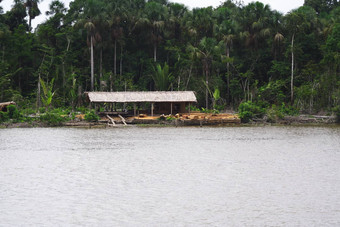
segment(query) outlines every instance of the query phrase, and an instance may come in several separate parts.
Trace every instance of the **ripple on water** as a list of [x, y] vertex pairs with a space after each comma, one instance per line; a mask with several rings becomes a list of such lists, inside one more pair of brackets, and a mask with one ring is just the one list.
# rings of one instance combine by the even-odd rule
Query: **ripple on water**
[[299, 226], [340, 225], [340, 173], [338, 167], [340, 163], [340, 128], [312, 127], [264, 127], [200, 128], [191, 127], [187, 128], [135, 128], [101, 129], [46, 128], [38, 129], [0, 129], [0, 226], [37, 225], [71, 225], [120, 226], [124, 225], [161, 226], [185, 225], [192, 226], [201, 225], [224, 226], [228, 225], [283, 226]]

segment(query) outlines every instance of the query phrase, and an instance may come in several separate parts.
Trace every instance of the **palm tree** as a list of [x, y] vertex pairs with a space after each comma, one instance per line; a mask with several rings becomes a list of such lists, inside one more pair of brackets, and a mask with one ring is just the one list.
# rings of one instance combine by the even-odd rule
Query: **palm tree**
[[203, 67], [203, 72], [205, 76], [206, 93], [205, 95], [206, 109], [210, 108], [209, 107], [209, 89], [208, 91], [209, 85], [209, 77], [212, 65], [212, 62], [214, 57], [220, 50], [217, 45], [217, 41], [213, 38], [209, 38], [205, 37], [200, 41], [198, 47], [192, 47], [190, 48], [195, 55], [200, 59], [201, 59]]
[[154, 81], [156, 89], [159, 91], [165, 91], [169, 90], [170, 85], [173, 78], [171, 73], [169, 73], [169, 67], [166, 62], [165, 64], [164, 62], [164, 67], [162, 68], [160, 64], [157, 64], [155, 69], [154, 67], [153, 69], [154, 73], [152, 77]]
[[91, 0], [79, 1], [75, 0], [75, 7], [78, 7], [78, 12], [76, 9], [75, 13], [80, 14], [75, 16], [80, 18], [76, 24], [77, 25], [83, 25], [83, 26], [87, 31], [87, 43], [89, 44], [90, 48], [91, 60], [90, 58], [91, 70], [91, 91], [94, 91], [94, 46], [96, 42], [96, 36], [95, 38], [97, 32], [96, 25], [100, 20], [100, 18], [105, 11], [104, 10], [104, 6], [102, 1], [95, 0]]
[[148, 2], [145, 6], [144, 13], [146, 14], [139, 20], [151, 31], [150, 33], [151, 37], [151, 41], [153, 45], [153, 56], [154, 62], [157, 62], [157, 48], [159, 44], [162, 40], [163, 39], [162, 34], [165, 23], [167, 21], [168, 15], [168, 10], [166, 7], [159, 3], [155, 2]]
[[315, 17], [315, 12], [311, 7], [303, 6], [298, 9], [293, 11], [286, 15], [285, 20], [287, 29], [291, 32], [291, 44], [290, 48], [291, 52], [291, 80], [290, 84], [291, 92], [291, 104], [295, 103], [294, 102], [294, 69], [295, 71], [294, 65], [295, 61], [294, 48], [294, 43], [296, 36], [301, 34], [299, 33], [303, 33], [305, 29], [309, 27], [314, 23], [315, 23], [316, 18]]
[[271, 34], [270, 22], [271, 12], [269, 5], [264, 5], [259, 2], [254, 2], [256, 3], [251, 3], [244, 8], [243, 8], [239, 18], [240, 23], [243, 28], [243, 32], [240, 33], [240, 37], [245, 39], [245, 43], [247, 47], [248, 47], [253, 51], [257, 51], [263, 39]]
[[38, 2], [39, 4], [40, 0], [26, 0], [25, 5], [25, 6], [28, 10], [29, 22], [29, 32], [32, 29], [31, 24], [32, 19], [33, 19], [37, 16], [41, 14], [41, 13], [38, 7]]
[[224, 45], [225, 51], [225, 60], [227, 67], [227, 96], [228, 104], [230, 104], [230, 79], [231, 75], [230, 68], [231, 59], [230, 56], [234, 41], [237, 37], [237, 31], [239, 30], [239, 26], [236, 19], [235, 15], [237, 15], [236, 7], [233, 3], [229, 2], [227, 3], [232, 5], [228, 6], [221, 7], [216, 10], [214, 16], [218, 20], [214, 28], [215, 35], [218, 40], [221, 40]]
[[[118, 15], [114, 15], [116, 16], [112, 16], [110, 22], [109, 22], [111, 29], [111, 38], [113, 39], [114, 45], [114, 71], [113, 73], [115, 77], [117, 74], [117, 43], [123, 36], [123, 29], [120, 25], [121, 21], [121, 17]], [[112, 92], [112, 81], [110, 81], [110, 89]]]

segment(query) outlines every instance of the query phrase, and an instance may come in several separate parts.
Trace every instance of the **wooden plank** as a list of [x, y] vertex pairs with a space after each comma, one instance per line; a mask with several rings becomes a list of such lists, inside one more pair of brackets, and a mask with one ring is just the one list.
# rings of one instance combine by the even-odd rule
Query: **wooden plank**
[[109, 115], [105, 115], [108, 117], [106, 118], [109, 118], [112, 123], [112, 126], [115, 126], [116, 125], [113, 119], [113, 117], [112, 119]]
[[120, 115], [118, 115], [121, 119], [124, 125], [127, 126], [127, 124], [124, 118]]

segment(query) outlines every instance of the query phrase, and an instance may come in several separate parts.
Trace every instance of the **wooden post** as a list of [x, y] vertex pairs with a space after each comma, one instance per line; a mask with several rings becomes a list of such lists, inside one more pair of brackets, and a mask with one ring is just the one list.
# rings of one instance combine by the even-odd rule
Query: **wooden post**
[[171, 111], [170, 113], [172, 116], [173, 112], [173, 103], [171, 101]]
[[123, 118], [120, 114], [118, 115], [125, 126], [127, 126], [127, 124], [124, 118], [124, 116]]
[[134, 116], [136, 116], [136, 111], [137, 107], [136, 109], [136, 103], [133, 104], [134, 112]]
[[154, 112], [154, 103], [151, 103], [151, 115], [153, 118]]
[[108, 114], [106, 115], [109, 120], [111, 121], [113, 127], [114, 126], [116, 125], [113, 119], [114, 118], [111, 118]]
[[190, 116], [191, 110], [191, 103], [189, 101], [189, 109], [188, 110]]

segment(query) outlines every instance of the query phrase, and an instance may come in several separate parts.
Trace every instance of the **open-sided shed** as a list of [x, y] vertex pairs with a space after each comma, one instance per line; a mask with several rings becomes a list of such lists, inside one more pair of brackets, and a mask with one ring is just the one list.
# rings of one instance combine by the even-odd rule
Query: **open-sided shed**
[[[151, 103], [151, 115], [155, 114], [162, 114], [185, 113], [190, 111], [190, 107], [191, 103], [196, 103], [197, 101], [196, 97], [193, 91], [150, 91], [146, 92], [87, 92], [86, 95], [89, 102], [94, 103], [134, 103], [134, 115], [136, 115], [136, 104], [141, 103]], [[187, 106], [189, 107], [187, 111]]]
[[16, 105], [16, 103], [12, 101], [8, 102], [6, 102], [0, 103], [0, 111], [7, 112], [7, 107], [10, 105]]

